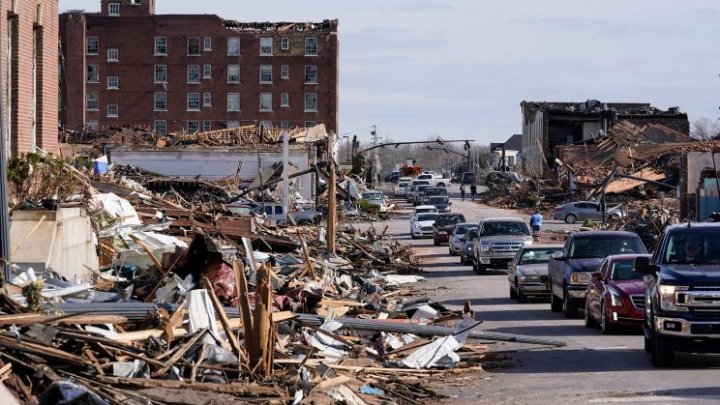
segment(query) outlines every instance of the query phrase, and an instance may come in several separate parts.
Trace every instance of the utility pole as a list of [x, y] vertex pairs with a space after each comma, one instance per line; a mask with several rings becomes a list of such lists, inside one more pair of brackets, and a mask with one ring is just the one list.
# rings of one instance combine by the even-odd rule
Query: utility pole
[[5, 280], [11, 280], [10, 268], [9, 265], [11, 259], [10, 254], [9, 221], [8, 204], [7, 163], [6, 139], [10, 139], [10, 133], [6, 134], [5, 123], [3, 91], [3, 81], [2, 74], [0, 74], [0, 267], [2, 270], [0, 273], [0, 287], [4, 286]]
[[290, 222], [289, 207], [289, 136], [289, 132], [287, 129], [283, 131], [283, 171], [282, 175], [283, 179], [283, 202], [282, 200], [283, 208], [283, 213], [285, 216], [286, 222]]
[[336, 183], [336, 171], [334, 155], [334, 133], [330, 132], [329, 131], [327, 139], [327, 160], [329, 164], [328, 195], [327, 229], [327, 246], [328, 254], [332, 255], [335, 253], [336, 231], [337, 216]]
[[[371, 179], [370, 184], [374, 185], [377, 179], [376, 167], [377, 155], [377, 150], [374, 150], [373, 153], [370, 171], [371, 175]], [[378, 141], [378, 137], [376, 129], [376, 125], [372, 125], [372, 129], [371, 134], [373, 142], [373, 145], [377, 145]]]

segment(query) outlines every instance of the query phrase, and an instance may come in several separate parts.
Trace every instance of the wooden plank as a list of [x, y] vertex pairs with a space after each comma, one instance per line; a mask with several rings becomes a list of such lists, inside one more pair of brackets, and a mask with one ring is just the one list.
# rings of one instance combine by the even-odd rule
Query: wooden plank
[[238, 297], [238, 303], [244, 331], [245, 341], [245, 350], [248, 354], [249, 357], [253, 357], [251, 353], [254, 353], [253, 340], [249, 338], [252, 334], [253, 326], [253, 320], [250, 307], [247, 282], [242, 264], [237, 258], [233, 263], [233, 269], [235, 274]]
[[220, 319], [220, 322], [229, 340], [230, 345], [238, 358], [244, 357], [244, 353], [236, 335], [231, 328], [228, 317], [223, 307], [214, 291], [212, 284], [206, 277], [203, 277], [204, 282], [207, 287], [208, 292], [214, 308]]
[[34, 354], [45, 358], [49, 358], [77, 366], [84, 367], [92, 364], [81, 357], [50, 347], [29, 342], [20, 341], [19, 342], [12, 338], [0, 336], [0, 346], [13, 350]]
[[261, 396], [284, 397], [286, 394], [282, 388], [275, 386], [262, 386], [253, 384], [239, 383], [227, 383], [223, 384], [217, 383], [202, 383], [178, 381], [137, 378], [128, 378], [101, 376], [95, 378], [102, 383], [124, 386], [148, 388], [164, 388], [185, 389], [209, 392], [213, 392], [243, 395]]
[[80, 325], [115, 324], [121, 324], [129, 322], [126, 317], [118, 315], [89, 315], [73, 314], [61, 317], [36, 314], [19, 314], [17, 315], [0, 315], [0, 326], [14, 325], [51, 324], [60, 324], [64, 323]]
[[164, 365], [157, 370], [153, 375], [163, 375], [185, 355], [199, 340], [199, 339], [203, 337], [208, 330], [209, 329], [205, 328], [200, 330], [190, 339], [182, 345], [180, 349], [176, 352], [166, 361]]

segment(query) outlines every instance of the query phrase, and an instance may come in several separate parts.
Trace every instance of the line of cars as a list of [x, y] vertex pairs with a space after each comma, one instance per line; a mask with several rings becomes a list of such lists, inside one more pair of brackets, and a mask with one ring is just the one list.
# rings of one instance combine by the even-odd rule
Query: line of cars
[[449, 179], [444, 179], [428, 172], [412, 178], [406, 177], [401, 177], [394, 189], [395, 196], [402, 196], [406, 197], [407, 201], [415, 206], [422, 205], [433, 205], [437, 207], [440, 212], [450, 212], [452, 204], [449, 199], [449, 195], [446, 186], [450, 184]]

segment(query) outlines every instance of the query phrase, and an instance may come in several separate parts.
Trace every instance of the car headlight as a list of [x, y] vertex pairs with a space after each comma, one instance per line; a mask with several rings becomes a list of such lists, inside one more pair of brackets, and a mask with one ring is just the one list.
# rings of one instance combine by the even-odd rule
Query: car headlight
[[608, 290], [610, 297], [610, 305], [614, 307], [617, 307], [622, 306], [622, 298], [620, 294], [616, 291], [611, 289]]
[[522, 275], [518, 277], [518, 278], [520, 282], [529, 282], [538, 281], [539, 279], [540, 278], [536, 275]]
[[660, 299], [661, 309], [671, 311], [688, 311], [688, 307], [679, 307], [677, 303], [685, 301], [683, 296], [683, 300], [679, 300], [678, 297], [682, 291], [687, 291], [689, 287], [685, 286], [663, 285], [658, 285], [658, 291], [660, 295]]
[[528, 247], [532, 246], [533, 242], [532, 240], [525, 240], [523, 243], [524, 246], [527, 247]]
[[465, 245], [465, 247], [464, 247], [466, 251], [471, 252], [472, 252], [472, 245]]
[[480, 244], [480, 250], [481, 252], [485, 252], [489, 251], [491, 247], [491, 243], [487, 241], [482, 241]]
[[428, 198], [423, 198], [423, 202], [426, 203], [427, 203], [431, 200]]
[[415, 228], [420, 229], [421, 227], [422, 226], [418, 223], [414, 223], [413, 226]]
[[447, 232], [445, 231], [439, 230], [441, 231], [437, 231], [437, 234], [440, 235], [447, 235]]
[[588, 284], [591, 278], [589, 273], [572, 273], [570, 277], [570, 284]]

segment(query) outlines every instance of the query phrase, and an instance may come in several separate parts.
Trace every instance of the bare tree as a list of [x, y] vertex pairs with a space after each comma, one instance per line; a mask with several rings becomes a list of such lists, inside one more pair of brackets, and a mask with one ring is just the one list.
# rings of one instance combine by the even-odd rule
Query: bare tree
[[713, 139], [718, 139], [720, 136], [720, 121], [716, 119], [712, 119], [707, 117], [701, 117], [693, 122], [691, 127], [690, 136], [695, 139], [703, 141]]

